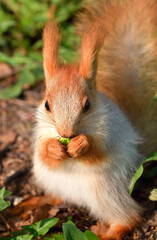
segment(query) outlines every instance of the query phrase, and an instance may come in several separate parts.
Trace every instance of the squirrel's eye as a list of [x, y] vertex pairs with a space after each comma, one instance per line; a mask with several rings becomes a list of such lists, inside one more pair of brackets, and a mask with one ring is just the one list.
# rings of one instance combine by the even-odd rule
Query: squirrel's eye
[[50, 112], [50, 108], [47, 100], [45, 103], [45, 106], [46, 110]]
[[85, 107], [84, 105], [83, 112], [87, 112], [90, 108], [90, 104], [88, 100], [86, 100]]

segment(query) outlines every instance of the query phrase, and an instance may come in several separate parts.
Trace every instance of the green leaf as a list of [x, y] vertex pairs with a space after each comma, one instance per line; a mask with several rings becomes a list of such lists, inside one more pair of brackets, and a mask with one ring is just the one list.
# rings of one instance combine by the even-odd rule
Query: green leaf
[[72, 220], [72, 216], [70, 215], [68, 216], [67, 217], [67, 221], [71, 221]]
[[0, 33], [4, 33], [5, 32], [11, 27], [15, 26], [16, 22], [13, 20], [3, 20], [5, 21], [1, 22], [1, 26]]
[[154, 160], [156, 160], [157, 162], [157, 152], [153, 152], [150, 158], [146, 159], [147, 160], [143, 163], [148, 162]]
[[5, 54], [1, 52], [0, 53], [0, 62], [5, 62], [9, 64], [10, 65], [14, 66], [18, 66], [22, 64], [28, 64], [30, 63], [30, 59], [29, 58], [22, 55], [18, 53], [15, 53], [12, 57]]
[[56, 18], [58, 23], [60, 23], [66, 21], [80, 9], [82, 5], [78, 3], [80, 3], [80, 0], [76, 5], [75, 1], [70, 1], [72, 2], [66, 1], [64, 4], [64, 8], [61, 4], [59, 8], [59, 4], [58, 6], [58, 11], [55, 12]]
[[10, 232], [10, 235], [15, 237], [25, 235], [27, 233], [25, 231], [21, 230], [19, 231]]
[[32, 240], [34, 236], [32, 235], [27, 234], [29, 235], [24, 235], [18, 236], [13, 239], [17, 240]]
[[17, 83], [11, 86], [9, 86], [4, 89], [0, 92], [0, 98], [6, 99], [10, 98], [14, 98], [20, 95], [22, 91], [22, 89], [21, 85], [20, 85]]
[[11, 205], [9, 201], [6, 201], [2, 199], [0, 199], [0, 211], [4, 210], [5, 209]]
[[73, 221], [69, 220], [68, 223], [69, 223], [76, 227], [75, 223]]
[[149, 199], [152, 201], [157, 201], [157, 189], [153, 189], [150, 193]]
[[11, 192], [5, 189], [7, 188], [3, 187], [4, 188], [0, 189], [0, 198], [4, 198], [6, 196], [11, 194]]
[[136, 171], [132, 180], [132, 184], [129, 192], [131, 194], [134, 188], [135, 184], [139, 178], [140, 178], [142, 174], [144, 169], [143, 168], [143, 164], [141, 164], [137, 171]]
[[20, 95], [22, 91], [24, 86], [27, 84], [31, 86], [34, 84], [35, 80], [34, 76], [30, 70], [31, 69], [26, 69], [22, 70], [19, 74], [19, 77], [17, 83], [11, 86], [9, 86], [1, 91], [0, 94], [0, 98], [6, 99], [10, 98], [14, 98]]
[[35, 224], [37, 228], [35, 229], [37, 230], [39, 235], [44, 235], [48, 232], [50, 228], [57, 224], [59, 220], [58, 218], [51, 218], [49, 219], [43, 219], [40, 221], [36, 223]]
[[0, 62], [5, 62], [9, 64], [10, 65], [11, 65], [15, 66], [14, 61], [13, 62], [12, 58], [1, 52], [0, 53]]
[[33, 225], [21, 226], [23, 227], [21, 228], [27, 232], [31, 232], [29, 233], [33, 234], [33, 236], [37, 237], [41, 235], [45, 235], [49, 230], [49, 229], [55, 225], [56, 225], [59, 220], [58, 218], [51, 218], [47, 219], [42, 219], [41, 221], [37, 222]]
[[65, 138], [59, 137], [59, 141], [64, 145], [65, 145], [65, 146], [69, 144], [67, 143], [69, 143], [71, 139], [69, 138]]
[[157, 93], [156, 93], [152, 102], [151, 107], [152, 109], [157, 101]]
[[63, 223], [62, 227], [63, 229], [63, 231], [65, 235], [65, 239], [68, 240], [88, 240], [84, 234], [76, 227], [70, 223], [68, 221], [67, 223]]
[[[53, 234], [54, 239], [57, 240], [65, 240], [64, 234]], [[47, 239], [49, 240], [49, 238]]]
[[13, 237], [0, 237], [0, 240], [15, 240], [15, 238]]
[[139, 167], [135, 173], [133, 177], [132, 182], [129, 193], [131, 194], [134, 188], [135, 184], [137, 181], [141, 176], [144, 170], [144, 169], [143, 165], [148, 162], [153, 161], [157, 161], [157, 152], [153, 152], [150, 158], [149, 158], [142, 162], [142, 163]]
[[6, 196], [11, 194], [11, 192], [5, 189], [5, 188], [4, 186], [1, 190], [0, 188], [0, 211], [4, 210], [5, 209], [10, 206], [10, 202], [9, 201], [5, 201], [4, 198]]
[[[24, 84], [28, 84], [31, 86], [36, 82], [44, 79], [43, 75], [42, 64], [42, 47], [43, 43], [41, 33], [49, 14], [49, 18], [54, 19], [55, 15], [57, 17], [57, 21], [60, 22], [62, 30], [63, 36], [61, 43], [61, 46], [59, 51], [61, 55], [60, 56], [61, 61], [68, 62], [74, 62], [78, 55], [76, 49], [78, 49], [78, 45], [80, 42], [79, 38], [76, 33], [76, 29], [73, 23], [73, 18], [77, 11], [83, 7], [83, 1], [77, 0], [70, 1], [68, 0], [47, 0], [42, 2], [42, 9], [40, 1], [35, 0], [31, 2], [27, 0], [2, 0], [2, 4], [0, 6], [0, 20], [1, 24], [0, 33], [0, 47], [3, 49], [0, 53], [0, 62], [5, 62], [19, 70], [17, 76], [16, 74], [17, 82], [12, 86], [10, 86], [0, 92], [0, 98], [11, 98], [16, 97], [20, 95], [23, 89]], [[26, 73], [28, 77], [21, 77], [22, 73], [26, 69], [32, 70]]]
[[57, 240], [55, 238], [51, 237], [47, 237], [43, 236], [42, 239], [43, 240]]
[[17, 232], [13, 232], [12, 234], [12, 232], [9, 234], [14, 236], [10, 237], [0, 237], [0, 240], [32, 240], [34, 236], [29, 234], [25, 234], [23, 231], [24, 234], [21, 233], [21, 231]]
[[69, 63], [75, 62], [78, 57], [78, 52], [77, 54], [76, 50], [67, 48], [68, 47], [61, 46], [59, 50], [59, 52], [61, 59], [65, 59], [63, 60]]
[[88, 240], [99, 240], [99, 238], [92, 232], [88, 230], [87, 229], [84, 233], [84, 234]]
[[42, 239], [47, 240], [65, 240], [64, 235], [65, 234], [53, 234], [53, 235], [48, 237], [44, 236], [42, 236]]
[[21, 86], [21, 87], [25, 85], [25, 84], [29, 84], [30, 86], [33, 85], [35, 81], [34, 76], [29, 69], [26, 69], [20, 72], [22, 73], [19, 74], [19, 78], [17, 84]]

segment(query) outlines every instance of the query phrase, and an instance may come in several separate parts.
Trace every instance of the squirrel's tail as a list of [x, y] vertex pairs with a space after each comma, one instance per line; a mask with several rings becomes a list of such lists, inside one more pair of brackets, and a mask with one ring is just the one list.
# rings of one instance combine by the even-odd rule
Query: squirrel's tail
[[153, 100], [157, 92], [157, 0], [121, 0], [117, 1], [113, 0], [106, 4], [104, 0], [97, 0], [95, 6], [87, 8], [81, 17], [82, 24], [78, 24], [81, 30], [83, 21], [87, 27], [92, 18], [95, 21], [99, 21], [105, 33], [104, 44], [99, 53], [97, 75], [97, 88], [119, 105], [119, 106], [132, 122], [133, 126], [139, 131], [145, 142], [143, 152], [146, 155], [150, 155], [152, 151], [157, 149], [157, 100], [153, 105]]

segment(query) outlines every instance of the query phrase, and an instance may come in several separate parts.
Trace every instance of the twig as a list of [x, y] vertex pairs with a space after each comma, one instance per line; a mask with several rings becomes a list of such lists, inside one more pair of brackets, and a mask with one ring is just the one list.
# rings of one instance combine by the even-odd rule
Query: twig
[[7, 221], [1, 213], [0, 212], [0, 217], [5, 224], [8, 230], [14, 231], [14, 230]]
[[28, 174], [29, 170], [30, 169], [26, 168], [22, 170], [17, 170], [16, 172], [9, 176], [5, 179], [4, 184], [7, 184], [16, 179], [20, 177], [26, 175], [24, 174]]

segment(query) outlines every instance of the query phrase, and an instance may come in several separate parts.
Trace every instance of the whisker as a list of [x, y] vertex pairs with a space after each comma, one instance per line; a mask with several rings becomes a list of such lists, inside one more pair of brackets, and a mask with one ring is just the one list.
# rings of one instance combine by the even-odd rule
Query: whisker
[[36, 120], [45, 121], [50, 124], [53, 124], [53, 121], [51, 121], [43, 117], [36, 117]]
[[40, 115], [36, 116], [36, 120], [38, 118], [44, 119], [50, 122], [54, 122], [55, 121], [51, 118], [49, 118], [45, 115], [40, 113]]
[[46, 123], [53, 124], [55, 123], [55, 120], [51, 117], [53, 116], [50, 116], [41, 110], [39, 108], [38, 110], [37, 108], [36, 113], [35, 119], [38, 121], [45, 121]]

